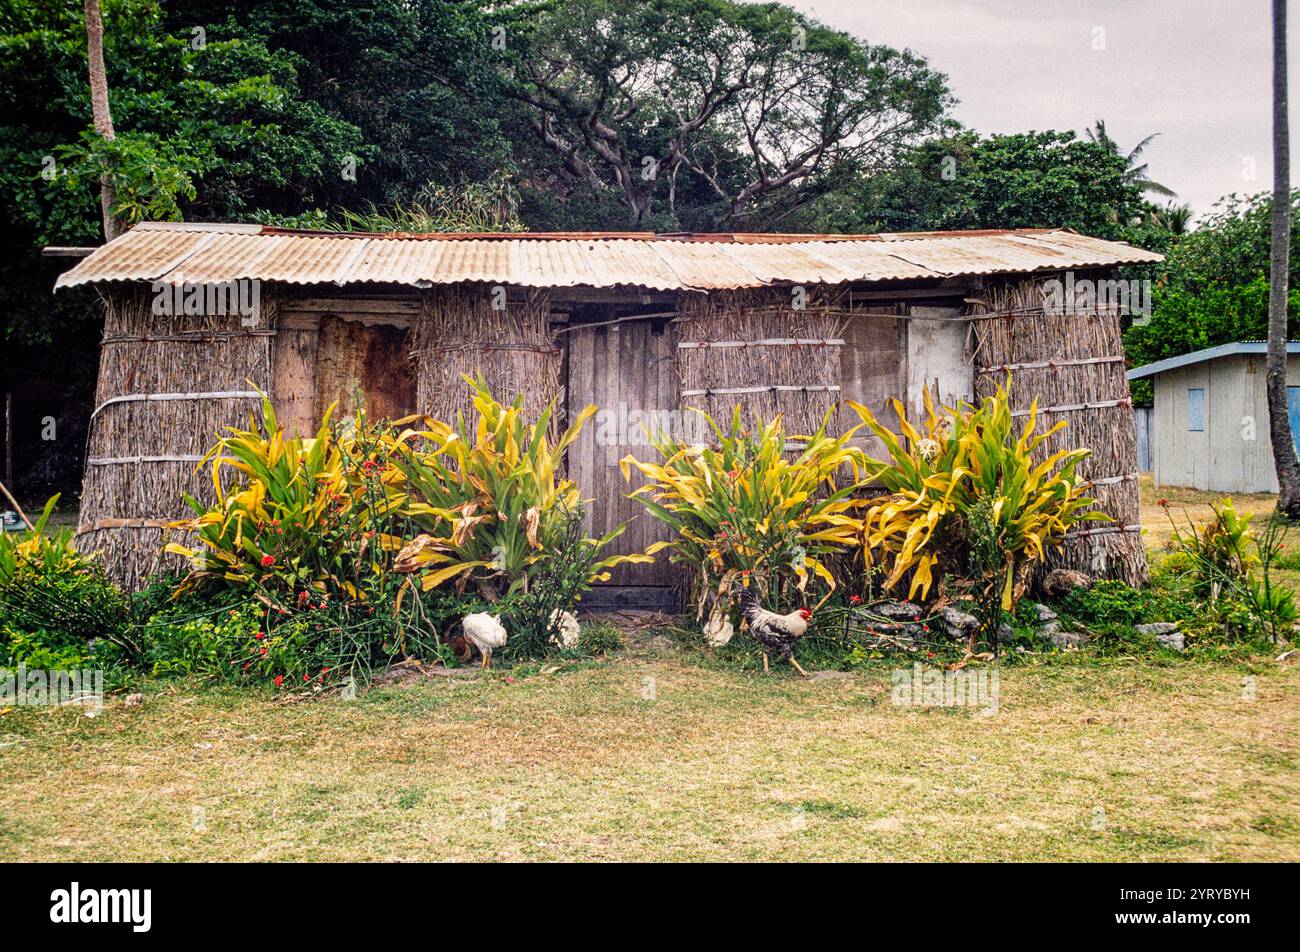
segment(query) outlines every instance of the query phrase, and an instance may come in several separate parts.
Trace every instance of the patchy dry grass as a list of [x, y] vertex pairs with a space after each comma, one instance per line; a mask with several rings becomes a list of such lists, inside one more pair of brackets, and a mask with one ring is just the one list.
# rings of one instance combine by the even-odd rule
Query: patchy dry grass
[[1028, 667], [1002, 671], [1000, 712], [989, 718], [968, 710], [903, 708], [891, 705], [888, 669], [814, 682], [691, 666], [675, 653], [643, 653], [506, 682], [503, 676], [435, 680], [370, 692], [351, 702], [335, 699], [285, 706], [260, 693], [220, 689], [156, 688], [138, 708], [112, 701], [94, 720], [75, 710], [14, 710], [0, 717], [0, 843], [7, 858], [21, 860], [849, 859], [1300, 860], [1300, 783], [1297, 779], [1300, 673], [1294, 666], [1262, 665], [1254, 701], [1243, 700], [1244, 669], [1206, 666]]

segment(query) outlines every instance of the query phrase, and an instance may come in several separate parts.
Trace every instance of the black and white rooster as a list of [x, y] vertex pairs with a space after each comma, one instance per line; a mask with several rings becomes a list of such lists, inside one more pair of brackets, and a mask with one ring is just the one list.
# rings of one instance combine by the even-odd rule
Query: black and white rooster
[[800, 675], [809, 677], [808, 673], [798, 664], [792, 653], [794, 644], [806, 631], [813, 612], [804, 607], [785, 615], [779, 615], [760, 607], [755, 591], [750, 587], [741, 590], [740, 599], [743, 617], [747, 624], [749, 633], [763, 648], [764, 672], [770, 671], [769, 653], [777, 652], [776, 662], [788, 660]]

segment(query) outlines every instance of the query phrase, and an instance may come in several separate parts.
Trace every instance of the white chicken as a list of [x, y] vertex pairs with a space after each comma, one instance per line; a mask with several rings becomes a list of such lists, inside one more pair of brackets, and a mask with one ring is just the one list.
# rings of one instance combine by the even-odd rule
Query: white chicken
[[705, 642], [710, 649], [727, 645], [734, 635], [734, 626], [725, 612], [714, 611], [703, 627], [703, 634]]
[[507, 644], [507, 632], [497, 617], [484, 612], [467, 615], [462, 622], [462, 629], [465, 636], [481, 653], [483, 658], [482, 668], [489, 668], [492, 651]]
[[572, 612], [555, 609], [549, 619], [549, 626], [553, 628], [558, 625], [558, 631], [552, 633], [549, 640], [554, 645], [562, 649], [569, 649], [577, 646], [580, 638], [580, 624]]

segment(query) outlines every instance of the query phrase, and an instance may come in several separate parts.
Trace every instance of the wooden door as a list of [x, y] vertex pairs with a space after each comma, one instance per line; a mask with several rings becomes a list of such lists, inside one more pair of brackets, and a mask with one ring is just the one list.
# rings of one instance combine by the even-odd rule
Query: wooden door
[[[680, 419], [673, 325], [663, 318], [588, 326], [573, 325], [568, 333], [567, 407], [571, 419], [590, 403], [600, 409], [568, 452], [568, 470], [587, 502], [588, 532], [598, 537], [627, 521], [627, 530], [604, 551], [609, 554], [642, 552], [653, 542], [671, 537], [666, 528], [626, 495], [642, 483], [634, 470], [631, 485], [624, 481], [617, 462], [629, 453], [645, 459], [659, 459], [642, 426], [672, 425]], [[664, 552], [653, 565], [624, 565], [615, 570], [609, 584], [620, 586], [665, 586], [673, 583], [672, 569]]]
[[416, 393], [414, 373], [409, 354], [409, 328], [358, 320], [335, 314], [314, 315], [309, 313], [282, 320], [277, 340], [274, 392], [277, 415], [284, 429], [298, 436], [314, 436], [327, 409], [336, 402], [335, 419], [354, 413], [357, 388], [364, 395], [367, 413], [372, 421], [400, 418], [415, 411]]

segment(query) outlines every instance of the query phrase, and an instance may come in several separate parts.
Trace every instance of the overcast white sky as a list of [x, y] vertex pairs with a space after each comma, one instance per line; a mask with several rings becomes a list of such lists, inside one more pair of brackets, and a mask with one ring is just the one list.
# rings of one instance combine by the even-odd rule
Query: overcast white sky
[[[1227, 192], [1250, 193], [1271, 188], [1270, 101], [1271, 79], [1270, 0], [782, 0], [826, 24], [873, 42], [914, 49], [945, 74], [959, 101], [954, 117], [982, 133], [1085, 128], [1101, 117], [1112, 135], [1126, 150], [1150, 132], [1160, 133], [1146, 152], [1152, 178], [1176, 190], [1199, 217]], [[1300, 65], [1295, 53], [1300, 4], [1292, 4], [1289, 34], [1293, 155], [1297, 147], [1300, 103], [1296, 78]], [[1095, 29], [1104, 29], [1104, 50], [1094, 50]]]

